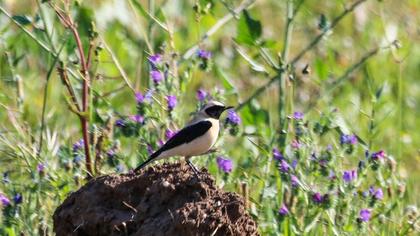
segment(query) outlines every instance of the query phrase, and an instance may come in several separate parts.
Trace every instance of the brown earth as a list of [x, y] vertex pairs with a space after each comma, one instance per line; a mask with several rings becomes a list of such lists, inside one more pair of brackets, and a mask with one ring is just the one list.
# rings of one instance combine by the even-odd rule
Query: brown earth
[[76, 192], [72, 193], [56, 210], [53, 217], [54, 223], [54, 231], [59, 235], [193, 235], [258, 235], [257, 226], [255, 222], [246, 211], [244, 205], [242, 197], [237, 194], [223, 191], [215, 186], [215, 182], [209, 173], [205, 170], [196, 178], [188, 165], [174, 164], [164, 164], [147, 168], [136, 174], [132, 173], [127, 174], [102, 176], [90, 181]]

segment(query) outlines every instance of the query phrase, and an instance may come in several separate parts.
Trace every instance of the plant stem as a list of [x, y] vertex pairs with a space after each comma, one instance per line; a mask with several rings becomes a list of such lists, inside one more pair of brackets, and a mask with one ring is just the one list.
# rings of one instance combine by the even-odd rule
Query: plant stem
[[[280, 78], [279, 83], [279, 123], [281, 131], [280, 130], [279, 145], [280, 151], [284, 151], [285, 146], [287, 138], [288, 127], [288, 123], [286, 111], [286, 106], [287, 102], [286, 100], [287, 96], [286, 91], [287, 79], [284, 75], [284, 70], [280, 70], [278, 76]], [[281, 66], [283, 69], [288, 62], [288, 57], [290, 44], [293, 30], [293, 0], [287, 0], [287, 16], [285, 29], [283, 50], [281, 55], [282, 59]]]
[[214, 24], [201, 38], [198, 42], [197, 42], [183, 54], [182, 59], [185, 60], [189, 58], [193, 55], [193, 53], [197, 51], [199, 44], [212, 35], [218, 30], [232, 19], [241, 12], [251, 6], [255, 1], [256, 0], [244, 0], [238, 7], [234, 9], [234, 15], [231, 10], [228, 15], [226, 15]]
[[[347, 8], [338, 16], [333, 20], [331, 25], [323, 32], [321, 33], [313, 40], [296, 56], [292, 59], [289, 65], [289, 67], [293, 67], [303, 56], [305, 54], [318, 44], [325, 34], [329, 31], [336, 27], [341, 20], [347, 15], [354, 10], [357, 6], [366, 1], [367, 0], [359, 0], [351, 5], [351, 6]], [[242, 108], [254, 98], [255, 98], [262, 94], [265, 90], [269, 88], [271, 86], [266, 86], [272, 84], [272, 83], [271, 79], [267, 84], [264, 85], [259, 88], [247, 99], [246, 98], [246, 102], [241, 103], [237, 108], [238, 111]], [[275, 79], [279, 79], [281, 77], [275, 77]], [[298, 10], [295, 10], [295, 15], [297, 11]]]
[[72, 21], [70, 28], [73, 34], [76, 41], [77, 49], [78, 49], [81, 63], [81, 73], [83, 77], [82, 102], [82, 112], [84, 113], [80, 118], [82, 129], [84, 144], [86, 164], [87, 175], [88, 179], [93, 176], [93, 172], [90, 153], [89, 136], [88, 130], [89, 126], [89, 122], [87, 116], [89, 107], [88, 106], [89, 102], [90, 88], [90, 76], [88, 72], [87, 66], [83, 49], [83, 46], [78, 32], [75, 26]]

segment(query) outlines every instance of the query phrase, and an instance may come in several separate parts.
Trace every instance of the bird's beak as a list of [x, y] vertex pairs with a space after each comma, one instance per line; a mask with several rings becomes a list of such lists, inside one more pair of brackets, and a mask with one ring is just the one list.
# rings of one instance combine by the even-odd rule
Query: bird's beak
[[235, 107], [232, 106], [228, 106], [223, 109], [225, 110], [227, 110]]

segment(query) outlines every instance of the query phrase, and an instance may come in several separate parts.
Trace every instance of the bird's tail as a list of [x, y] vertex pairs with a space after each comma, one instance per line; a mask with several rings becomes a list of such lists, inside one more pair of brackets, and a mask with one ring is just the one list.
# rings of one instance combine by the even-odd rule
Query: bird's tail
[[138, 172], [139, 170], [143, 168], [149, 164], [154, 160], [155, 160], [155, 158], [159, 156], [160, 152], [158, 151], [154, 153], [150, 156], [149, 157], [149, 158], [133, 170], [135, 171], [133, 172]]

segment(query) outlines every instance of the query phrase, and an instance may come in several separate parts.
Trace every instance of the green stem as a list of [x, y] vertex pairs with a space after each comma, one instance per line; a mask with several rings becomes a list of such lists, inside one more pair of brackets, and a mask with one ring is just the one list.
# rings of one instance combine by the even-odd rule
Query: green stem
[[[284, 75], [284, 70], [280, 70], [278, 77], [280, 78], [279, 85], [279, 122], [281, 130], [279, 140], [279, 147], [281, 151], [284, 151], [285, 146], [287, 138], [287, 128], [288, 124], [286, 107], [287, 103], [287, 96], [286, 92], [287, 80]], [[284, 44], [283, 49], [281, 54], [282, 58], [281, 67], [283, 68], [287, 66], [289, 50], [293, 29], [293, 0], [287, 0], [287, 16], [285, 29]]]
[[[315, 38], [299, 53], [293, 58], [289, 64], [290, 67], [293, 67], [303, 56], [305, 54], [318, 44], [327, 32], [330, 31], [337, 26], [340, 21], [347, 15], [355, 9], [355, 8], [366, 0], [359, 0], [351, 5], [351, 6], [345, 9], [340, 15], [333, 19], [332, 23], [326, 30], [321, 33]], [[249, 102], [254, 98], [258, 97], [263, 92], [270, 87], [266, 84], [256, 90], [246, 101]], [[244, 102], [236, 109], [238, 110], [244, 107], [247, 104]], [[295, 9], [295, 14], [297, 13], [298, 9]], [[300, 10], [300, 7], [301, 3], [298, 3], [299, 8]]]

